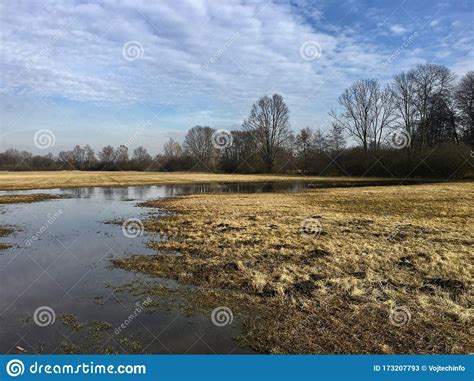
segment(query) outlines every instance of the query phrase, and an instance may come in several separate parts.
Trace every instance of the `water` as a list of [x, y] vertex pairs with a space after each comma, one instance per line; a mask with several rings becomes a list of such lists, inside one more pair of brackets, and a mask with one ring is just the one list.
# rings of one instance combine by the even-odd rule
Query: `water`
[[[91, 187], [81, 188], [0, 192], [0, 194], [20, 194], [47, 193], [66, 197], [37, 203], [0, 205], [0, 225], [14, 226], [15, 234], [1, 238], [1, 242], [10, 243], [14, 247], [0, 252], [0, 353], [34, 352], [49, 353], [77, 352], [94, 353], [109, 351], [123, 353], [251, 353], [251, 349], [241, 346], [235, 338], [239, 333], [239, 320], [235, 316], [232, 325], [221, 327], [213, 325], [209, 314], [187, 316], [172, 308], [154, 309], [150, 312], [141, 312], [117, 335], [113, 330], [121, 325], [145, 298], [128, 292], [117, 292], [115, 288], [125, 284], [141, 282], [165, 285], [170, 288], [184, 287], [172, 280], [156, 278], [111, 267], [110, 260], [136, 254], [151, 255], [156, 252], [146, 247], [146, 243], [151, 237], [146, 234], [131, 238], [124, 235], [120, 224], [106, 223], [112, 221], [121, 221], [133, 218], [145, 219], [157, 211], [136, 206], [142, 201], [191, 193], [210, 192], [248, 192], [297, 191], [305, 188], [308, 184], [294, 183], [290, 184], [217, 184], [174, 186], [141, 186], [117, 188]], [[55, 323], [44, 327], [37, 326], [33, 318], [35, 310], [43, 306], [51, 307], [56, 317]], [[64, 324], [60, 315], [73, 315], [84, 325], [77, 333]], [[94, 321], [111, 323], [110, 329], [101, 330]]]

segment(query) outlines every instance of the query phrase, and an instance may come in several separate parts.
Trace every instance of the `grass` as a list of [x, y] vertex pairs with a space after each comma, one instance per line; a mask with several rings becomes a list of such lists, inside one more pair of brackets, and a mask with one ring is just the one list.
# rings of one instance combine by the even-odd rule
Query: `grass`
[[[165, 209], [175, 213], [145, 222], [146, 230], [165, 236], [167, 240], [149, 242], [158, 252], [153, 256], [136, 256], [114, 260], [114, 264], [122, 268], [177, 279], [181, 283], [197, 286], [191, 297], [195, 306], [211, 310], [218, 306], [226, 306], [243, 319], [242, 340], [260, 352], [279, 353], [468, 353], [473, 351], [468, 328], [472, 326], [472, 277], [469, 271], [473, 240], [472, 216], [474, 201], [472, 182], [410, 186], [322, 189], [290, 194], [202, 194], [148, 202], [146, 206]], [[179, 251], [181, 256], [160, 255], [160, 251]]]
[[29, 195], [0, 195], [0, 205], [3, 204], [27, 203], [39, 202], [41, 201], [54, 199], [58, 198], [58, 196], [46, 194], [31, 194]]
[[0, 226], [0, 237], [3, 237], [8, 235], [14, 232], [14, 229], [10, 228], [11, 227], [6, 227]]
[[[141, 353], [143, 349], [141, 342], [136, 335], [122, 337], [114, 340], [110, 340], [111, 330], [113, 327], [110, 322], [102, 321], [81, 321], [79, 317], [72, 314], [63, 314], [58, 316], [58, 318], [66, 329], [63, 335], [66, 339], [62, 341], [59, 348], [61, 353], [70, 354], [88, 354], [92, 353], [103, 354], [118, 354], [124, 351], [127, 353]], [[35, 353], [43, 353], [45, 350], [39, 350]], [[70, 339], [73, 335], [74, 343]]]
[[351, 182], [375, 182], [394, 181], [394, 179], [341, 177], [309, 177], [286, 175], [251, 175], [229, 174], [191, 173], [140, 172], [133, 171], [111, 172], [89, 171], [34, 171], [32, 172], [0, 172], [0, 190], [27, 189], [68, 188], [91, 186], [120, 186], [174, 184], [209, 183], [216, 182], [221, 183], [244, 182], [267, 182], [312, 181], [338, 183]]
[[[0, 226], [0, 237], [4, 237], [14, 232], [14, 229], [10, 227]], [[3, 243], [0, 243], [0, 251], [3, 250], [5, 250], [11, 247], [12, 247], [12, 245]]]

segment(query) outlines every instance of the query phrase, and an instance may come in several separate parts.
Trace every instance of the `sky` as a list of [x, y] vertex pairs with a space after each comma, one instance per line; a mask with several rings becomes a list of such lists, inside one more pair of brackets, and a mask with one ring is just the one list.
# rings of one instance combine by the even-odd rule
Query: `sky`
[[[290, 124], [295, 131], [306, 126], [326, 131], [330, 123], [329, 111], [337, 108], [337, 98], [352, 82], [362, 78], [376, 78], [382, 83], [389, 82], [395, 73], [412, 68], [419, 63], [431, 62], [447, 66], [459, 77], [474, 69], [473, 0], [445, 1], [384, 1], [222, 0], [202, 1], [162, 0], [80, 1], [0, 0], [1, 25], [0, 86], [0, 152], [10, 147], [41, 154], [54, 153], [80, 145], [90, 144], [96, 151], [105, 145], [127, 145], [130, 151], [142, 144], [152, 154], [159, 153], [168, 137], [182, 141], [188, 129], [195, 125], [207, 125], [217, 129], [238, 129], [259, 97], [276, 93], [283, 95], [290, 111]], [[50, 143], [42, 146], [36, 138], [45, 132]]]

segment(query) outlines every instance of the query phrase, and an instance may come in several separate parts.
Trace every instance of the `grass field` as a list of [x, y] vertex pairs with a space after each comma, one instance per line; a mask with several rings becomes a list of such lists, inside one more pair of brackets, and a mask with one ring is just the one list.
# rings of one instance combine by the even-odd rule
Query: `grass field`
[[91, 186], [118, 186], [176, 184], [204, 183], [257, 182], [278, 182], [301, 181], [314, 181], [342, 183], [347, 182], [375, 182], [394, 181], [394, 179], [372, 178], [296, 176], [284, 175], [250, 175], [228, 174], [190, 173], [176, 172], [172, 173], [160, 172], [140, 172], [128, 171], [120, 172], [80, 171], [72, 171], [44, 172], [0, 172], [0, 190], [29, 189], [64, 188]]
[[[149, 244], [158, 251], [156, 256], [136, 256], [114, 261], [115, 265], [125, 269], [178, 279], [181, 284], [191, 284], [198, 287], [189, 297], [196, 308], [212, 309], [217, 306], [226, 306], [243, 319], [243, 333], [241, 340], [261, 352], [280, 353], [467, 353], [473, 351], [470, 330], [472, 326], [472, 275], [469, 264], [472, 259], [474, 195], [472, 183], [328, 189], [321, 189], [289, 194], [207, 194], [186, 196], [149, 202], [145, 205], [175, 212], [162, 218], [145, 222], [145, 229], [169, 238]], [[181, 256], [159, 255], [170, 251], [181, 252]]]

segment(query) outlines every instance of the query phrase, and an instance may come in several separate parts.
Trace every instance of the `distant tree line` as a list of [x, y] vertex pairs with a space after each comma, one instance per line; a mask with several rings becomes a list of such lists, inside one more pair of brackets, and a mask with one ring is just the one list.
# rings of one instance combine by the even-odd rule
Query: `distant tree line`
[[326, 132], [305, 127], [294, 133], [290, 126], [289, 110], [281, 95], [264, 96], [253, 105], [240, 130], [230, 131], [214, 129], [208, 126], [194, 126], [188, 131], [182, 144], [170, 138], [164, 145], [163, 153], [152, 157], [143, 146], [130, 153], [126, 145], [104, 147], [97, 153], [88, 145], [82, 147], [77, 145], [70, 151], [62, 151], [57, 157], [50, 154], [42, 156], [10, 149], [0, 154], [0, 170], [59, 170], [66, 169], [89, 170], [188, 171], [211, 171], [249, 173], [276, 172], [329, 175], [378, 176], [462, 177], [470, 173], [474, 144], [474, 72], [470, 72], [458, 81], [446, 67], [434, 64], [422, 64], [411, 70], [395, 75], [392, 82], [384, 86], [374, 79], [365, 79], [354, 82], [338, 99], [338, 109], [330, 112], [332, 123], [325, 128]]

